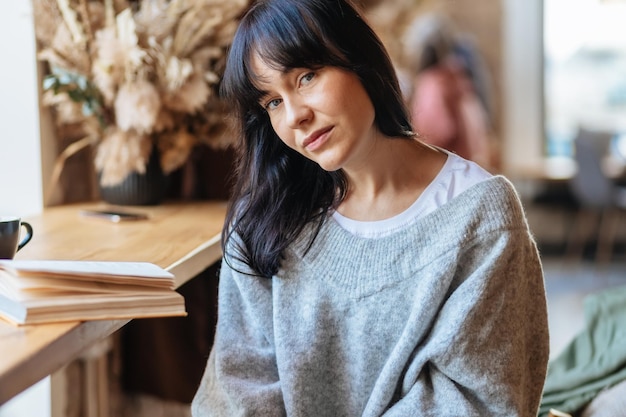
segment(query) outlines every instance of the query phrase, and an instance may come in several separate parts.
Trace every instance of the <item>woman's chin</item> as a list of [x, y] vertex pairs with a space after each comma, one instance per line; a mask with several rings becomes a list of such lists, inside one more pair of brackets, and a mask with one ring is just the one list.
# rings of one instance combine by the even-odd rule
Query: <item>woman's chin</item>
[[321, 161], [316, 161], [320, 167], [324, 170], [328, 172], [332, 172], [341, 169], [341, 166], [338, 164], [333, 162]]

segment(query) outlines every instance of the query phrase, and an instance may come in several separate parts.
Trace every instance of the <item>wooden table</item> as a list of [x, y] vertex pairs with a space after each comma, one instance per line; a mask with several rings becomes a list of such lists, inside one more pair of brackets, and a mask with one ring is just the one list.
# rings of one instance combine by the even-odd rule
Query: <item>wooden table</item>
[[[145, 261], [154, 263], [172, 272], [176, 278], [178, 287], [217, 261], [221, 257], [220, 236], [226, 210], [226, 202], [198, 202], [166, 203], [152, 207], [126, 207], [122, 209], [145, 212], [150, 219], [131, 222], [113, 223], [80, 215], [80, 210], [88, 208], [107, 208], [103, 203], [80, 204], [46, 208], [40, 215], [24, 218], [34, 227], [33, 239], [16, 255], [16, 259], [58, 259], [81, 260]], [[0, 406], [25, 389], [69, 363], [94, 343], [104, 339], [126, 324], [128, 320], [95, 321], [58, 323], [17, 327], [0, 320]]]

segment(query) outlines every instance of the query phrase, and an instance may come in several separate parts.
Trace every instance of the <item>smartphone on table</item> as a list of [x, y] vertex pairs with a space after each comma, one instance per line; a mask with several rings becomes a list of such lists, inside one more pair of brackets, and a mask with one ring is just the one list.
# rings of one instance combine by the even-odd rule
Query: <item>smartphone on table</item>
[[99, 210], [101, 209], [87, 209], [79, 211], [81, 215], [87, 217], [92, 217], [105, 220], [116, 223], [127, 221], [131, 221], [142, 220], [148, 219], [148, 215], [145, 213], [130, 211], [107, 209]]

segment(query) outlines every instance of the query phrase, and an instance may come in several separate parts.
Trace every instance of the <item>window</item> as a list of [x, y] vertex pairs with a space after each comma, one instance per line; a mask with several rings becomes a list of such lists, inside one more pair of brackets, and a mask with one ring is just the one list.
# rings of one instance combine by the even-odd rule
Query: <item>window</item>
[[626, 23], [626, 0], [544, 0], [544, 106], [545, 152], [547, 157], [572, 156], [573, 149], [572, 142], [579, 128], [607, 131], [615, 134], [616, 140], [626, 132]]

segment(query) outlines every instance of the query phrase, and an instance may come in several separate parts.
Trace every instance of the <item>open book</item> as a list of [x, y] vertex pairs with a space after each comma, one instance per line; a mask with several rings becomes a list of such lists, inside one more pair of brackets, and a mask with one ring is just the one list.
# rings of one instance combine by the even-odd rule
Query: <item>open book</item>
[[36, 323], [109, 319], [123, 319], [174, 316], [186, 316], [184, 298], [175, 290], [174, 275], [154, 264], [144, 262], [88, 261], [28, 260], [0, 260], [0, 317], [18, 325]]

